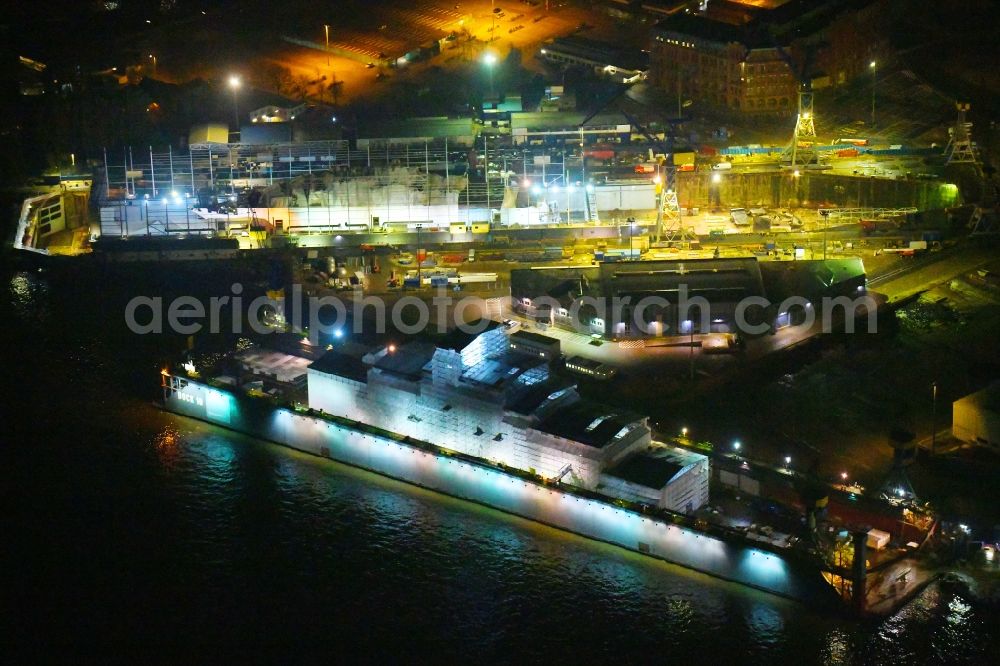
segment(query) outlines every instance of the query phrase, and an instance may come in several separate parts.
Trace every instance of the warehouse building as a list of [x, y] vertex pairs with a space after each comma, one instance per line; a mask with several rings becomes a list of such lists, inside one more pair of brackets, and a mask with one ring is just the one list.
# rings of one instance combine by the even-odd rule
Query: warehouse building
[[752, 257], [731, 259], [705, 259], [602, 263], [598, 266], [514, 270], [511, 274], [512, 308], [520, 313], [538, 321], [612, 339], [685, 334], [700, 330], [703, 316], [698, 303], [707, 303], [709, 309], [705, 314], [713, 329], [726, 330], [734, 323], [736, 306], [744, 298], [765, 295], [758, 262]]
[[[755, 257], [607, 262], [595, 266], [516, 269], [511, 272], [511, 301], [513, 310], [537, 322], [610, 339], [625, 339], [709, 333], [737, 332], [737, 311], [746, 323], [777, 328], [800, 323], [807, 303], [820, 303], [824, 297], [854, 297], [865, 292], [866, 278], [862, 261], [858, 257], [787, 262], [761, 262]], [[788, 298], [797, 298], [799, 306], [781, 307]]]

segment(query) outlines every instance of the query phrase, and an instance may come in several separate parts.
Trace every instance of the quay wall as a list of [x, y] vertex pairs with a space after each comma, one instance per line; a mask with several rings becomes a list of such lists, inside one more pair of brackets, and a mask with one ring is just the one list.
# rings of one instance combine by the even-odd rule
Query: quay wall
[[581, 535], [635, 551], [720, 578], [793, 599], [814, 603], [834, 603], [835, 595], [817, 568], [767, 551], [730, 542], [633, 511], [525, 479], [489, 465], [458, 459], [442, 451], [429, 451], [397, 439], [352, 428], [320, 418], [246, 399], [195, 381], [165, 376], [164, 405], [166, 409], [303, 451], [365, 469]]

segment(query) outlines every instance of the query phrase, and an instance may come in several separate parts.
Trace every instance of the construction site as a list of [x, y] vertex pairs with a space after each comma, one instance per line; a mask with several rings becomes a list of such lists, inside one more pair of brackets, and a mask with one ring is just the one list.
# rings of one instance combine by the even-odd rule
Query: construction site
[[[489, 131], [472, 123], [469, 136], [419, 137], [256, 144], [243, 142], [223, 126], [195, 126], [184, 149], [125, 146], [106, 150], [90, 173], [62, 178], [47, 192], [24, 202], [14, 245], [20, 249], [71, 255], [112, 240], [209, 238], [234, 240], [241, 250], [275, 247], [349, 248], [366, 245], [535, 245], [595, 243], [648, 250], [700, 251], [705, 242], [740, 252], [781, 245], [815, 254], [820, 235], [824, 257], [830, 240], [850, 242], [874, 235], [892, 236], [882, 247], [891, 250], [958, 232], [966, 221], [974, 234], [995, 234], [994, 189], [981, 167], [966, 103], [957, 103], [947, 145], [884, 144], [854, 135], [821, 137], [813, 91], [799, 90], [792, 133], [781, 145], [696, 146], [682, 116], [648, 124], [638, 119], [626, 86], [590, 114], [511, 114], [511, 133]], [[957, 207], [971, 201], [980, 205], [954, 213]], [[532, 127], [532, 116], [547, 116]]]

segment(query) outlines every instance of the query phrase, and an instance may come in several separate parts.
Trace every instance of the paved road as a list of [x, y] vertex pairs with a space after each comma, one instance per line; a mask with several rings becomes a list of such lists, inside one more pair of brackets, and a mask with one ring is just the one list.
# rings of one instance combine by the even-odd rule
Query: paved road
[[936, 253], [931, 253], [922, 258], [905, 260], [910, 262], [881, 275], [871, 278], [868, 283], [887, 297], [890, 302], [897, 301], [951, 280], [955, 276], [970, 272], [984, 265], [996, 261], [995, 251], [990, 248], [978, 247], [958, 247]]

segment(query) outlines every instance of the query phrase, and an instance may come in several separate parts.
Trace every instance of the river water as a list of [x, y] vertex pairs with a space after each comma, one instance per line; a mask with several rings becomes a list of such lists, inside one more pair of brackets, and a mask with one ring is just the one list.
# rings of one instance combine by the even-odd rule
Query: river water
[[863, 623], [714, 579], [629, 552], [160, 411], [149, 403], [157, 395], [158, 367], [179, 345], [178, 339], [139, 338], [122, 330], [121, 296], [144, 291], [146, 282], [114, 272], [35, 268], [16, 261], [0, 275], [0, 324], [3, 330], [4, 486], [9, 512], [5, 542], [8, 606], [5, 635], [26, 643], [115, 642], [169, 647], [217, 643], [323, 648], [324, 656], [402, 657], [431, 659], [688, 661], [694, 658], [721, 663], [942, 663], [991, 662], [1000, 647], [1000, 622], [976, 602], [933, 587], [891, 618]]

